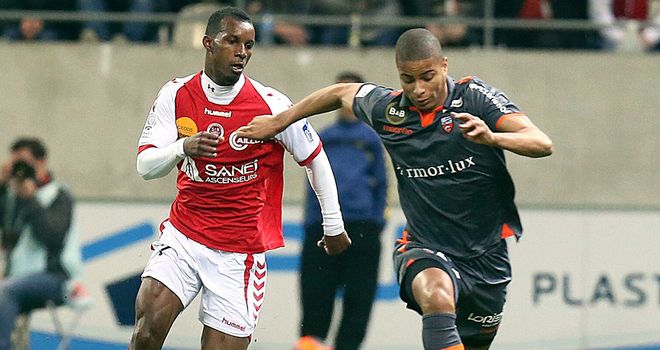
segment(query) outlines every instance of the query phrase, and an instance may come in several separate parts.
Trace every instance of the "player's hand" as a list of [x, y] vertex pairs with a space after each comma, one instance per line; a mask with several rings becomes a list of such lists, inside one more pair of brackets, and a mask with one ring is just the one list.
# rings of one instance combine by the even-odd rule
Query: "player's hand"
[[185, 154], [191, 157], [207, 157], [212, 158], [217, 156], [217, 146], [225, 139], [213, 133], [205, 132], [199, 132], [186, 138], [183, 145]]
[[451, 112], [453, 117], [461, 122], [458, 126], [461, 132], [469, 141], [480, 144], [491, 145], [495, 145], [495, 135], [481, 118], [475, 116], [468, 113], [457, 113]]
[[249, 139], [266, 141], [273, 138], [277, 134], [286, 128], [286, 125], [281, 125], [281, 118], [277, 118], [277, 116], [267, 115], [262, 115], [256, 117], [247, 125], [240, 128], [236, 131], [237, 137], [244, 137]]
[[327, 254], [332, 256], [340, 254], [346, 250], [352, 243], [352, 242], [347, 233], [344, 232], [339, 235], [334, 236], [330, 236], [324, 235], [322, 239], [316, 243], [317, 245], [325, 250]]

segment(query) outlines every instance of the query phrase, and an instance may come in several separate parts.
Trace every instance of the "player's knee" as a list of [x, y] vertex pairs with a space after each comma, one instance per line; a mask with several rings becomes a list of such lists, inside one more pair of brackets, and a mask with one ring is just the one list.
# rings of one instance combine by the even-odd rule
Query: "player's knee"
[[442, 281], [434, 281], [419, 286], [415, 292], [416, 300], [422, 310], [423, 314], [438, 313], [455, 313], [455, 309], [453, 289], [452, 285]]
[[160, 347], [164, 341], [165, 333], [160, 327], [152, 322], [149, 322], [145, 317], [138, 317], [132, 339], [132, 345], [131, 350], [135, 350], [160, 349]]

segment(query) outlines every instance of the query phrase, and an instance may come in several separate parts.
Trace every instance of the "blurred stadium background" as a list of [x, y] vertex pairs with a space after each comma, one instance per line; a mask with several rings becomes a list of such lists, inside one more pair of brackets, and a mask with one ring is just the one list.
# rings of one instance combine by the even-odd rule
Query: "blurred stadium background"
[[[478, 39], [446, 46], [450, 75], [456, 78], [473, 74], [502, 89], [554, 140], [556, 152], [548, 159], [532, 160], [508, 155], [509, 166], [517, 186], [517, 199], [526, 233], [518, 245], [511, 242], [514, 276], [500, 333], [492, 349], [660, 349], [660, 167], [657, 160], [660, 149], [660, 54], [637, 43], [637, 30], [653, 24], [651, 15], [657, 13], [658, 1], [649, 1], [648, 19], [618, 19], [623, 37], [615, 48], [590, 42], [607, 25], [588, 18], [496, 17], [498, 1], [480, 1], [478, 16], [444, 14], [439, 17], [294, 13], [255, 12], [254, 21], [264, 39], [271, 22], [344, 26], [349, 30], [346, 45], [331, 46], [310, 42], [307, 46], [265, 41], [256, 47], [246, 74], [283, 92], [295, 102], [308, 93], [332, 82], [337, 72], [348, 69], [362, 73], [369, 81], [396, 87], [398, 82], [391, 46], [372, 45], [358, 37], [374, 28], [399, 28], [449, 23], [466, 28]], [[131, 333], [132, 291], [149, 254], [149, 244], [175, 193], [174, 176], [146, 183], [135, 172], [136, 145], [147, 113], [160, 87], [173, 77], [189, 75], [202, 69], [203, 53], [198, 45], [210, 4], [190, 4], [179, 12], [109, 12], [52, 11], [60, 8], [0, 8], [0, 19], [7, 29], [27, 17], [77, 27], [76, 35], [56, 41], [12, 40], [6, 34], [0, 44], [0, 121], [3, 129], [0, 146], [3, 153], [17, 136], [40, 136], [50, 148], [50, 165], [58, 179], [69, 185], [78, 199], [76, 218], [82, 237], [85, 272], [83, 280], [92, 300], [71, 332], [70, 349], [125, 349]], [[298, 331], [297, 271], [304, 172], [287, 157], [285, 192], [285, 230], [288, 246], [270, 254], [269, 294], [251, 349], [291, 349]], [[420, 349], [420, 320], [398, 300], [390, 259], [391, 247], [404, 221], [394, 196], [384, 240], [378, 301], [373, 312], [365, 349]], [[151, 41], [137, 42], [118, 35], [112, 40], [83, 37], [82, 22], [101, 19], [117, 23], [151, 23], [154, 35]], [[198, 349], [200, 330], [195, 303], [177, 320], [165, 346], [171, 349]], [[50, 310], [31, 314], [29, 329], [32, 349], [57, 349], [58, 339]], [[580, 47], [560, 43], [544, 47], [542, 38], [552, 38], [552, 33], [587, 38]], [[56, 311], [65, 324], [77, 317], [75, 308], [63, 307]], [[332, 120], [331, 115], [311, 120], [318, 130]], [[506, 41], [511, 35], [521, 37], [520, 41]], [[238, 1], [237, 5], [247, 7], [251, 2]]]

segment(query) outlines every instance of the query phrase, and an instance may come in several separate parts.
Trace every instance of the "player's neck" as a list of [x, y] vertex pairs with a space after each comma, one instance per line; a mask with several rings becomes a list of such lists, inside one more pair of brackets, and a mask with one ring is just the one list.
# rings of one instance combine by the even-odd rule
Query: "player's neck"
[[207, 98], [213, 102], [218, 103], [217, 99], [223, 99], [228, 98], [233, 99], [233, 96], [237, 95], [245, 83], [245, 76], [241, 75], [236, 83], [232, 85], [223, 86], [218, 84], [211, 79], [206, 73], [207, 72], [202, 72], [201, 78], [201, 82], [202, 88], [206, 94]]
[[438, 108], [439, 107], [444, 106], [446, 101], [449, 96], [448, 91], [448, 86], [447, 79], [445, 79], [445, 81], [444, 85], [438, 95], [438, 98], [439, 104], [435, 106], [432, 110], [434, 110]]

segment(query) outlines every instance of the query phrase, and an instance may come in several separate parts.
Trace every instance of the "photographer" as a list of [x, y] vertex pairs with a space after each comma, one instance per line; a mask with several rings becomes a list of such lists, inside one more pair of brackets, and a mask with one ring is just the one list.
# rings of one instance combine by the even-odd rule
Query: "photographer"
[[7, 257], [5, 279], [0, 280], [0, 350], [10, 349], [10, 337], [17, 316], [45, 306], [49, 301], [59, 305], [65, 303], [69, 282], [81, 268], [80, 251], [76, 237], [71, 230], [73, 202], [71, 195], [62, 185], [52, 179], [46, 163], [46, 149], [39, 139], [29, 138], [22, 138], [15, 141], [11, 148], [10, 159], [0, 168], [0, 238]]

